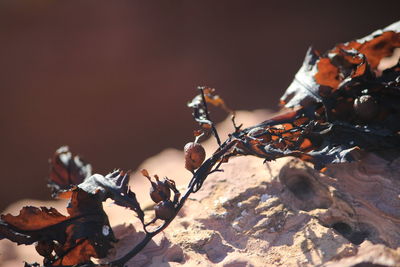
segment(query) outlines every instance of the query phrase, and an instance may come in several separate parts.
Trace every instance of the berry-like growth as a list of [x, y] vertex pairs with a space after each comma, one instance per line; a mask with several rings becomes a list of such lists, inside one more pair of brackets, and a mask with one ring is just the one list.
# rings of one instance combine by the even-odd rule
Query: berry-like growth
[[197, 168], [199, 168], [205, 159], [206, 155], [206, 153], [202, 145], [196, 142], [190, 142], [185, 145], [184, 149], [185, 163], [185, 168], [191, 172], [193, 173]]
[[140, 172], [147, 178], [148, 178], [151, 184], [150, 192], [150, 196], [152, 200], [156, 203], [158, 203], [164, 200], [169, 200], [171, 195], [170, 188], [169, 184], [167, 179], [163, 179], [163, 181], [160, 181], [158, 176], [154, 175], [156, 182], [153, 182], [147, 171], [147, 170], [144, 169]]
[[168, 220], [172, 218], [175, 214], [176, 213], [174, 205], [170, 200], [165, 200], [156, 204], [154, 208], [155, 210], [155, 214], [156, 218], [163, 220]]
[[365, 122], [369, 122], [375, 119], [377, 116], [379, 112], [379, 106], [375, 99], [370, 95], [363, 95], [357, 98], [356, 98], [353, 105], [355, 113], [359, 119]]

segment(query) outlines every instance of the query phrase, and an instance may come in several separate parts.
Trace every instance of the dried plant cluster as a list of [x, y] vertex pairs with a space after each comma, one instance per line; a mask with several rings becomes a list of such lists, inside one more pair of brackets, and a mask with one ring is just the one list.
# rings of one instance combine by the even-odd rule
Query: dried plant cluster
[[[341, 44], [323, 54], [312, 49], [308, 51], [302, 67], [281, 99], [285, 113], [248, 128], [236, 125], [234, 114], [212, 88], [199, 87], [199, 93], [188, 105], [193, 111], [193, 116], [202, 128], [194, 133], [195, 140], [185, 145], [185, 166], [193, 175], [184, 194], [180, 194], [173, 180], [168, 178], [151, 177], [147, 170], [142, 170], [142, 174], [150, 183], [150, 198], [155, 202], [153, 219], [147, 222], [142, 209], [134, 193], [129, 187], [129, 174], [117, 169], [106, 175], [93, 174], [91, 165], [69, 151], [67, 147], [59, 148], [50, 161], [51, 168], [49, 182], [53, 197], [69, 199], [66, 216], [53, 208], [22, 207], [19, 215], [1, 214], [0, 227], [0, 239], [6, 238], [19, 244], [35, 244], [37, 252], [44, 257], [43, 266], [124, 266], [126, 262], [140, 252], [153, 237], [162, 231], [170, 224], [191, 194], [197, 192], [211, 173], [221, 171], [220, 166], [232, 157], [242, 155], [253, 155], [269, 161], [282, 157], [293, 156], [314, 164], [315, 168], [323, 172], [331, 164], [353, 161], [364, 151], [372, 152], [386, 159], [394, 159], [400, 155], [400, 63], [398, 58], [393, 58], [395, 49], [400, 49], [400, 21], [361, 39]], [[104, 258], [117, 240], [101, 204], [109, 197], [115, 204], [132, 210], [143, 225], [145, 237], [124, 256], [106, 264], [94, 264], [90, 258]], [[208, 105], [220, 107], [232, 114], [233, 132], [222, 142], [210, 116]], [[209, 133], [214, 134], [218, 147], [208, 159], [198, 140]], [[40, 266], [36, 263], [25, 266]]]

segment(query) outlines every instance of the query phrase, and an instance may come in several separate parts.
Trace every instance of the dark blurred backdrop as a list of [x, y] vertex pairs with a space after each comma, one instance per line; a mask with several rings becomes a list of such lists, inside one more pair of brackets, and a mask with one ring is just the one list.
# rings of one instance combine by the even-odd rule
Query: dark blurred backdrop
[[196, 128], [186, 104], [196, 93], [196, 85], [214, 86], [233, 109], [277, 109], [278, 99], [288, 85], [301, 64], [307, 48], [311, 45], [322, 52], [337, 43], [360, 37], [399, 19], [399, 5], [375, 1], [292, 1], [201, 1], [106, 1], [0, 0], [0, 167], [0, 210], [19, 198], [48, 198], [49, 194], [45, 184], [48, 169], [47, 160], [60, 145], [66, 144], [91, 162], [97, 172], [105, 173], [114, 168], [134, 169], [145, 159], [168, 147], [180, 148], [192, 138], [192, 130]]

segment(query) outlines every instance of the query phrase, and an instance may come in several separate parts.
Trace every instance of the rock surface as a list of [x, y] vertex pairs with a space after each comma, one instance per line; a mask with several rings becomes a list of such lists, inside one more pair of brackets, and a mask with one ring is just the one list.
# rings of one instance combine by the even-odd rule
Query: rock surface
[[[388, 162], [373, 155], [361, 155], [358, 162], [329, 166], [325, 173], [316, 172], [311, 166], [293, 158], [287, 158], [263, 164], [263, 160], [255, 157], [235, 157], [221, 167], [225, 170], [210, 175], [200, 191], [192, 195], [176, 218], [164, 232], [155, 237], [141, 253], [129, 261], [128, 266], [217, 266], [229, 267], [262, 266], [400, 266], [400, 161]], [[123, 256], [130, 249], [143, 237], [140, 225], [131, 212], [110, 203], [104, 206], [116, 236], [120, 240], [104, 262]], [[152, 174], [169, 177], [177, 182], [179, 190], [183, 193], [191, 175], [184, 167], [183, 152], [169, 149], [143, 162], [141, 168], [146, 168]], [[22, 266], [22, 261], [41, 262], [33, 246], [17, 246], [3, 239], [0, 243], [0, 261], [3, 266]], [[148, 195], [149, 183], [137, 171], [133, 175], [131, 185], [143, 207], [149, 206], [148, 218], [153, 217], [152, 205]], [[23, 205], [52, 206], [63, 212], [66, 203], [61, 201], [43, 202], [24, 200], [10, 206], [5, 212], [16, 214]], [[270, 117], [266, 111], [238, 112], [236, 121], [251, 125]], [[228, 120], [219, 126], [221, 136], [225, 136], [232, 128]], [[209, 156], [216, 147], [213, 139], [203, 143]]]

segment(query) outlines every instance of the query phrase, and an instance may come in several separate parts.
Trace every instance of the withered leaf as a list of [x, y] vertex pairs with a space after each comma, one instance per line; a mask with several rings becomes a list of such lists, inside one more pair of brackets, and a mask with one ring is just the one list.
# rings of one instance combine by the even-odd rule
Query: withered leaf
[[281, 104], [287, 107], [292, 108], [299, 106], [307, 106], [312, 103], [318, 102], [322, 102], [321, 96], [318, 93], [318, 85], [313, 77], [317, 72], [317, 68], [316, 64], [315, 64], [319, 57], [316, 51], [315, 51], [310, 47], [307, 52], [302, 66], [296, 74], [294, 79], [287, 89], [284, 94], [281, 98]]
[[144, 214], [136, 198], [136, 196], [130, 189], [128, 185], [129, 183], [129, 173], [125, 173], [119, 170], [115, 170], [107, 175], [105, 177], [99, 174], [95, 174], [89, 177], [82, 183], [77, 186], [85, 191], [89, 193], [98, 195], [103, 202], [108, 198], [111, 198], [114, 202], [116, 204], [123, 207], [129, 208], [134, 211], [143, 222]]
[[354, 160], [355, 151], [361, 150], [372, 151], [384, 157], [391, 158], [400, 153], [400, 63], [385, 70], [377, 70], [379, 62], [384, 58], [392, 55], [393, 50], [400, 47], [400, 21], [384, 29], [373, 33], [365, 38], [338, 45], [322, 55], [310, 48], [307, 53], [303, 64], [292, 83], [281, 98], [281, 104], [296, 110], [274, 118], [244, 130], [232, 137], [240, 140], [232, 154], [253, 154], [271, 160], [286, 156], [295, 156], [307, 161], [313, 162], [315, 167], [319, 169], [330, 163], [340, 163]]
[[48, 229], [57, 225], [61, 228], [65, 226], [62, 223], [66, 221], [67, 217], [63, 215], [53, 208], [49, 208], [43, 207], [39, 208], [28, 206], [23, 208], [17, 216], [14, 216], [10, 214], [1, 215], [0, 220], [0, 238], [6, 238], [18, 244], [31, 244], [39, 240], [52, 239], [57, 240], [61, 240], [64, 238], [63, 231], [58, 232]]
[[91, 176], [92, 172], [92, 168], [90, 164], [86, 162], [78, 156], [71, 153], [68, 146], [63, 146], [56, 150], [53, 156], [49, 161], [50, 165], [50, 171], [48, 185], [51, 188], [53, 197], [59, 196], [60, 193], [67, 191], [77, 185], [81, 183], [87, 177]]
[[231, 111], [227, 106], [224, 101], [220, 96], [215, 94], [215, 89], [213, 88], [208, 88], [208, 87], [203, 90], [206, 102], [213, 105], [214, 106], [219, 107], [228, 112], [232, 112]]
[[36, 242], [36, 251], [44, 257], [44, 264], [49, 266], [72, 265], [91, 262], [90, 257], [104, 258], [116, 240], [109, 224], [108, 218], [103, 209], [102, 204], [106, 199], [110, 198], [114, 200], [116, 204], [129, 208], [135, 211], [139, 218], [143, 221], [144, 215], [134, 193], [129, 188], [129, 174], [117, 170], [105, 176], [98, 174], [88, 176], [91, 172], [91, 165], [85, 164], [77, 157], [73, 157], [67, 147], [63, 147], [56, 152], [51, 164], [52, 180], [57, 187], [56, 193], [63, 192], [64, 196], [68, 195], [70, 199], [67, 208], [68, 216], [62, 214], [53, 208], [24, 207], [17, 216], [9, 214], [0, 216], [0, 239], [6, 238], [18, 244], [31, 244]]
[[67, 209], [69, 216], [63, 215], [53, 208], [47, 208], [25, 207], [21, 210], [19, 215], [15, 216], [9, 214], [1, 215], [0, 224], [0, 239], [6, 238], [18, 244], [31, 244], [38, 241], [36, 248], [38, 252], [44, 257], [44, 264], [52, 266], [67, 265], [71, 265], [89, 262], [91, 257], [101, 258], [106, 256], [112, 245], [116, 240], [109, 224], [107, 215], [103, 212], [101, 197], [95, 194], [91, 194], [79, 188], [77, 188], [72, 191], [71, 199]]
[[187, 106], [193, 109], [193, 116], [198, 123], [205, 129], [210, 129], [213, 123], [209, 118], [208, 110], [207, 107], [207, 103], [212, 105], [223, 109], [228, 112], [232, 112], [226, 105], [222, 98], [215, 94], [215, 89], [207, 87], [198, 87], [199, 91], [200, 89], [202, 93], [194, 97], [193, 100], [188, 103]]
[[[395, 48], [400, 47], [400, 22], [396, 22], [382, 30], [379, 30], [361, 39], [338, 45], [321, 56], [316, 52], [310, 48], [302, 66], [296, 75], [294, 80], [281, 98], [281, 103], [287, 107], [305, 106], [311, 99], [311, 102], [323, 102], [323, 98], [331, 97], [335, 90], [345, 90], [349, 85], [364, 82], [374, 84], [375, 76], [379, 62], [382, 58], [390, 56]], [[358, 90], [364, 90], [361, 86]]]

